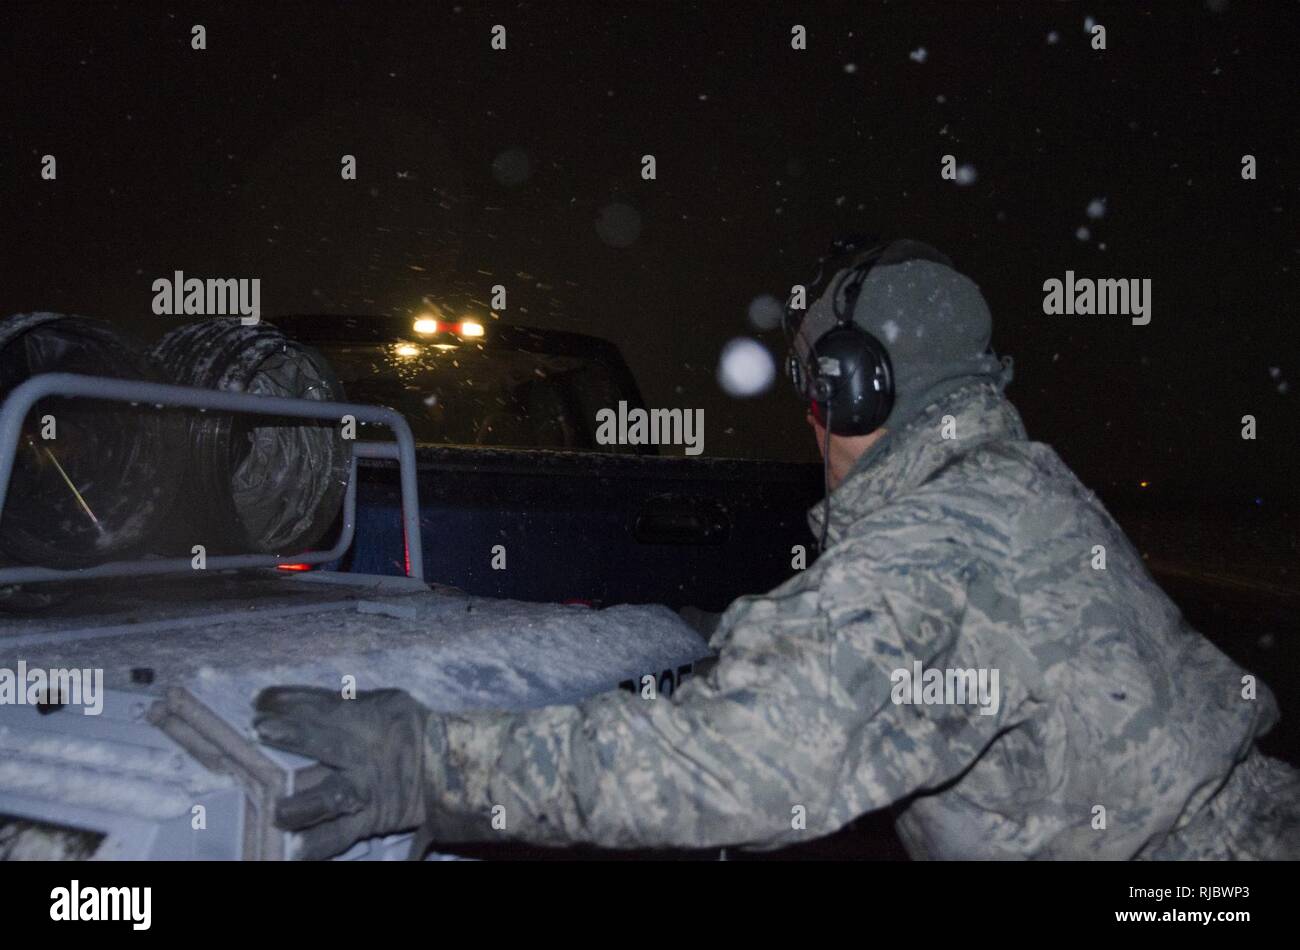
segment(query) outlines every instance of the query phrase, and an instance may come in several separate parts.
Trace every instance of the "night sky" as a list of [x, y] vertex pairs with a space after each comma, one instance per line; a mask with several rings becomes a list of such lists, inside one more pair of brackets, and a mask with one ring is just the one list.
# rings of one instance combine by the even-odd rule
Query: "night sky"
[[[595, 333], [620, 345], [651, 406], [705, 407], [707, 454], [804, 459], [816, 457], [799, 406], [782, 383], [750, 401], [727, 398], [714, 380], [719, 350], [728, 339], [749, 333], [747, 306], [764, 292], [783, 299], [837, 232], [919, 237], [945, 250], [983, 289], [994, 313], [996, 347], [1018, 361], [1010, 394], [1030, 428], [1098, 488], [1149, 480], [1153, 490], [1284, 503], [1294, 495], [1300, 439], [1300, 236], [1297, 231], [1299, 5], [1293, 2], [1069, 3], [310, 3], [7, 3], [0, 14], [3, 84], [0, 313], [44, 309], [108, 318], [151, 341], [179, 319], [151, 314], [151, 281], [179, 269], [194, 277], [261, 277], [263, 312], [418, 313], [426, 299], [456, 310], [484, 311], [492, 283], [508, 285], [507, 322]], [[1069, 270], [1091, 278], [1151, 278], [1152, 323], [1137, 328], [1124, 316], [1044, 316], [1042, 283]], [[940, 160], [948, 152], [977, 171], [970, 185], [940, 179]], [[1086, 16], [1106, 26], [1106, 50], [1091, 49]], [[358, 181], [340, 180], [342, 154], [358, 156]], [[40, 180], [40, 156], [57, 157], [58, 180]], [[791, 50], [792, 25], [807, 26], [808, 50]], [[1257, 156], [1258, 180], [1241, 180], [1242, 155]], [[489, 49], [492, 25], [507, 27], [507, 50]], [[190, 49], [192, 25], [207, 27], [207, 50]], [[1258, 418], [1258, 440], [1241, 440], [1241, 418]], [[640, 179], [644, 153], [657, 157], [657, 180]], [[781, 360], [780, 333], [761, 336]]]

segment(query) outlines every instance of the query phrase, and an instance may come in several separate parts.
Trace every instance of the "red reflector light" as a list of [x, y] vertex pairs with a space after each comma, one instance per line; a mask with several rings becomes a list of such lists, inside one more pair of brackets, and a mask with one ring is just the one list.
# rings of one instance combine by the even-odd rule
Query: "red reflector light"
[[277, 565], [277, 569], [282, 571], [297, 572], [312, 571], [312, 565], [300, 563], [289, 563], [287, 564], [281, 564]]

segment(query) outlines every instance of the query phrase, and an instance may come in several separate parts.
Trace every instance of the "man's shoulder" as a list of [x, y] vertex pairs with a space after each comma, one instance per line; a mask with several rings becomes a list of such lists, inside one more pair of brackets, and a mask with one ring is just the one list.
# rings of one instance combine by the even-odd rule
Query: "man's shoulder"
[[1026, 511], [1076, 505], [1087, 492], [1057, 454], [1044, 443], [999, 440], [983, 443], [965, 452], [958, 452], [917, 487], [895, 497], [854, 524], [846, 539], [868, 544], [885, 557], [932, 556], [934, 545], [969, 549], [986, 555], [992, 549], [1010, 550]]
[[1005, 513], [1012, 515], [1031, 499], [1076, 497], [1084, 490], [1075, 475], [1051, 447], [1040, 442], [999, 440], [982, 443], [966, 451], [959, 451], [913, 490], [894, 500], [900, 511], [927, 512], [937, 507], [954, 512], [966, 512], [985, 516]]
[[936, 570], [956, 569], [976, 558], [978, 528], [963, 510], [945, 504], [942, 499], [913, 492], [897, 499], [856, 521], [837, 544], [828, 553], [828, 559], [842, 570], [857, 573], [906, 573], [914, 567]]

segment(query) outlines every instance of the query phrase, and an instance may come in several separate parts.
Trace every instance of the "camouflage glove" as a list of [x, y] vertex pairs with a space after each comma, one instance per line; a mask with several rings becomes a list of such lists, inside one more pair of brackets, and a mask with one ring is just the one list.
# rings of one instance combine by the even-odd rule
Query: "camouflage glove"
[[425, 822], [425, 732], [431, 712], [403, 691], [394, 689], [362, 692], [354, 699], [345, 699], [335, 690], [290, 686], [265, 689], [255, 699], [255, 726], [262, 742], [272, 747], [318, 760], [332, 771], [321, 783], [277, 800], [275, 821], [280, 828], [300, 833], [300, 845], [293, 858], [322, 859], [342, 852], [358, 840], [415, 828]]

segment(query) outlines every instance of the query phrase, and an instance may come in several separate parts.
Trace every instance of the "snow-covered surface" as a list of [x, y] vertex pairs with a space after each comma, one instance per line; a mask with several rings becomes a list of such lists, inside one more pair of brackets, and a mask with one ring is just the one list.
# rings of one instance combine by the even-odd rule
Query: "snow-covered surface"
[[2, 747], [3, 756], [0, 760], [0, 789], [7, 793], [31, 796], [46, 801], [57, 800], [66, 806], [82, 808], [145, 819], [163, 819], [189, 813], [197, 797], [206, 792], [233, 784], [233, 778], [208, 773], [200, 781], [181, 784], [168, 780], [167, 771], [178, 771], [175, 763], [154, 763], [154, 770], [124, 769], [112, 761], [99, 761], [107, 756], [115, 757], [124, 750], [121, 744], [109, 745], [71, 738], [19, 735], [16, 731]]
[[92, 826], [85, 814], [163, 822], [187, 815], [201, 795], [232, 787], [235, 779], [207, 771], [145, 722], [143, 710], [170, 685], [184, 686], [210, 709], [253, 741], [251, 702], [261, 688], [279, 684], [307, 684], [340, 690], [352, 680], [358, 690], [400, 687], [435, 709], [526, 708], [573, 701], [617, 686], [620, 681], [684, 665], [707, 654], [706, 642], [671, 610], [657, 606], [616, 606], [604, 610], [483, 598], [391, 581], [359, 586], [330, 583], [326, 574], [309, 579], [276, 576], [157, 580], [102, 586], [39, 617], [0, 617], [0, 668], [101, 669], [108, 696], [104, 716], [85, 717], [73, 706], [44, 717], [28, 706], [0, 708], [0, 799], [42, 802], [41, 812], [73, 827]]
[[355, 677], [357, 689], [401, 687], [432, 708], [449, 711], [485, 708], [526, 708], [572, 701], [617, 685], [618, 681], [689, 662], [707, 653], [701, 638], [667, 608], [622, 606], [601, 610], [444, 595], [406, 597], [359, 603], [357, 615], [332, 615], [328, 629], [312, 631], [307, 651], [298, 630], [293, 655], [266, 651], [258, 638], [225, 638], [221, 657], [206, 658], [186, 676], [186, 684], [205, 704], [236, 725], [260, 688], [285, 683], [301, 683], [342, 690], [346, 677]]
[[189, 611], [164, 603], [160, 617], [142, 610], [109, 612], [110, 627], [78, 617], [50, 618], [44, 622], [0, 622], [0, 666], [12, 668], [22, 659], [32, 668], [102, 668], [107, 688], [141, 689], [131, 670], [146, 669], [152, 673], [151, 693], [182, 684], [235, 726], [249, 730], [251, 700], [263, 686], [304, 683], [338, 690], [354, 680], [357, 690], [400, 687], [433, 708], [450, 711], [480, 708], [526, 708], [573, 701], [616, 686], [620, 681], [692, 662], [708, 653], [704, 640], [667, 607], [622, 605], [602, 610], [476, 597], [444, 590], [398, 593], [295, 584], [288, 579], [278, 584], [246, 587], [252, 599], [242, 604], [206, 598]]

